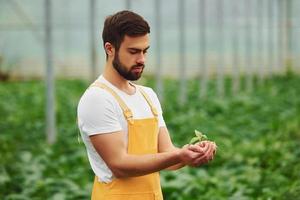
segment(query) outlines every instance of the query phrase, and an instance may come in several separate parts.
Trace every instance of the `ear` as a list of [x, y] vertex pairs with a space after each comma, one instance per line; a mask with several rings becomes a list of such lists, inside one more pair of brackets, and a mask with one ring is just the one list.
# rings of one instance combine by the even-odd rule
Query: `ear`
[[111, 43], [107, 42], [106, 42], [104, 46], [106, 52], [108, 56], [109, 57], [113, 57], [115, 53], [115, 49], [113, 45]]

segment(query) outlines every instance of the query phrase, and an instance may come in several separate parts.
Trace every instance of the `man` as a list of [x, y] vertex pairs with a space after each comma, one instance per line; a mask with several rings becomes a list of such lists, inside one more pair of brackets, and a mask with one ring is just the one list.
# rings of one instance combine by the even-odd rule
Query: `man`
[[215, 153], [216, 147], [214, 143], [207, 141], [194, 145], [186, 145], [182, 148], [177, 148], [173, 146], [163, 118], [161, 106], [155, 92], [150, 88], [137, 85], [131, 82], [140, 78], [144, 69], [147, 52], [149, 48], [149, 37], [150, 29], [148, 23], [140, 16], [130, 11], [122, 11], [106, 18], [102, 35], [104, 48], [106, 53], [106, 63], [103, 74], [88, 88], [81, 98], [78, 107], [78, 125], [87, 150], [88, 157], [95, 176], [92, 194], [92, 199], [119, 200], [123, 199], [142, 200], [163, 199], [161, 189], [159, 177], [159, 171], [165, 169], [175, 170], [187, 165], [196, 167], [212, 160]]

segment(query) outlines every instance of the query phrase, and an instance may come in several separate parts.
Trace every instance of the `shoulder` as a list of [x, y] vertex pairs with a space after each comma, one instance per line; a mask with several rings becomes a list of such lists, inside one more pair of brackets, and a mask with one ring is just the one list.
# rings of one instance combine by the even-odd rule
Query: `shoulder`
[[88, 135], [91, 135], [112, 132], [117, 130], [121, 130], [121, 126], [119, 120], [122, 115], [116, 101], [111, 94], [103, 89], [95, 87], [89, 87], [82, 96], [79, 102], [77, 110], [77, 114], [78, 124], [81, 130]]
[[80, 99], [79, 102], [78, 107], [78, 111], [87, 109], [88, 110], [93, 110], [98, 107], [106, 108], [115, 109], [117, 105], [117, 103], [115, 99], [109, 92], [101, 88], [97, 87], [89, 87], [84, 93]]
[[106, 102], [114, 102], [111, 100], [114, 100], [113, 96], [107, 91], [104, 89], [97, 87], [89, 87], [84, 93], [81, 97], [79, 103], [79, 104], [87, 102]]

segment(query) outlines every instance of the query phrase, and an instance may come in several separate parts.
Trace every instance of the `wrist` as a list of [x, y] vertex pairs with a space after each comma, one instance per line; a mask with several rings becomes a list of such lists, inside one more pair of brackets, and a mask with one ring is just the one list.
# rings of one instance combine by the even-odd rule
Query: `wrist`
[[174, 151], [175, 155], [175, 160], [176, 158], [177, 163], [181, 163], [182, 161], [182, 150], [183, 149], [179, 148]]

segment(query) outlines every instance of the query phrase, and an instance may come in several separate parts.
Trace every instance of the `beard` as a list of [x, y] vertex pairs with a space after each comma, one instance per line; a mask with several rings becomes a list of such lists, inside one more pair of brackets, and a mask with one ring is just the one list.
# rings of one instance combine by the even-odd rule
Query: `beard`
[[[114, 68], [124, 79], [132, 81], [138, 80], [141, 76], [144, 68], [146, 66], [143, 64], [138, 64], [131, 66], [131, 67], [128, 71], [126, 68], [124, 64], [120, 61], [118, 53], [118, 51], [115, 55], [114, 60], [113, 58], [112, 64]], [[136, 68], [140, 68], [141, 66], [142, 68], [141, 72], [134, 72], [135, 67]]]

